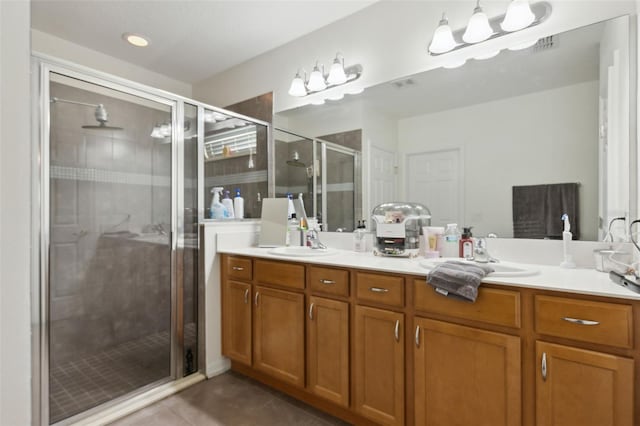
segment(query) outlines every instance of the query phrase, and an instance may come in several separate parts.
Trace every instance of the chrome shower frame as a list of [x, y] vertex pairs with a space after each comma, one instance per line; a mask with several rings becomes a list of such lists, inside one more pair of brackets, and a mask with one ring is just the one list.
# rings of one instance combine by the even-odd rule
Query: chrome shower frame
[[[50, 142], [49, 138], [50, 122], [50, 74], [54, 73], [119, 91], [171, 107], [172, 141], [171, 180], [171, 227], [170, 240], [171, 262], [171, 372], [170, 377], [151, 384], [57, 423], [64, 426], [115, 407], [133, 396], [140, 395], [164, 383], [174, 383], [184, 377], [184, 335], [182, 331], [183, 321], [183, 292], [182, 257], [184, 253], [184, 173], [185, 169], [184, 140], [185, 103], [197, 107], [197, 178], [197, 219], [200, 223], [204, 218], [204, 110], [210, 110], [265, 126], [267, 130], [267, 142], [268, 192], [271, 197], [275, 192], [274, 154], [271, 124], [175, 94], [42, 54], [33, 53], [32, 58], [32, 186], [32, 281], [31, 285], [32, 353], [32, 425], [48, 425], [50, 420], [49, 405], [49, 308], [48, 304], [50, 293], [49, 270], [49, 255], [50, 237], [49, 233], [50, 195], [49, 180]], [[198, 370], [190, 376], [199, 375], [203, 377], [206, 366], [204, 306], [203, 302], [204, 282], [199, 275], [196, 290], [198, 311], [197, 316], [198, 341], [197, 348]], [[198, 234], [199, 263], [202, 259], [202, 237]]]

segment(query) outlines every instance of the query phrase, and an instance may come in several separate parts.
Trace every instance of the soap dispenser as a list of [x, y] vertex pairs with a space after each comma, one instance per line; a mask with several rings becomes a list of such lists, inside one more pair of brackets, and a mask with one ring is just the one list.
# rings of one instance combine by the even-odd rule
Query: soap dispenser
[[472, 235], [471, 231], [472, 227], [463, 227], [463, 231], [462, 236], [459, 242], [459, 257], [466, 259], [469, 259], [473, 257], [473, 244]]
[[576, 266], [572, 259], [572, 257], [569, 253], [569, 244], [572, 239], [572, 234], [570, 231], [570, 224], [568, 215], [565, 212], [560, 219], [564, 221], [564, 230], [562, 234], [563, 238], [563, 252], [564, 260], [561, 262], [560, 267], [565, 268], [575, 268]]
[[367, 244], [366, 235], [367, 233], [365, 224], [365, 220], [359, 220], [357, 228], [353, 231], [353, 250], [356, 252], [367, 252]]

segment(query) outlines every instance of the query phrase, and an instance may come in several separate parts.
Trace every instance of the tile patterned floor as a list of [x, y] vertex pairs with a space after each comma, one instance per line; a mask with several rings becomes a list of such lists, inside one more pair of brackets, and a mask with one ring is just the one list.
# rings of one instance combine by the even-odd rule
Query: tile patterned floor
[[[127, 342], [93, 355], [53, 366], [50, 375], [50, 410], [51, 422], [54, 423], [121, 396], [139, 388], [170, 376], [170, 337], [168, 331], [153, 334], [137, 340]], [[186, 326], [185, 339], [195, 340], [195, 327]]]
[[344, 422], [318, 411], [309, 406], [245, 377], [232, 372], [228, 372], [200, 383], [111, 424], [111, 426], [258, 426], [282, 426], [286, 425], [305, 426], [347, 426]]

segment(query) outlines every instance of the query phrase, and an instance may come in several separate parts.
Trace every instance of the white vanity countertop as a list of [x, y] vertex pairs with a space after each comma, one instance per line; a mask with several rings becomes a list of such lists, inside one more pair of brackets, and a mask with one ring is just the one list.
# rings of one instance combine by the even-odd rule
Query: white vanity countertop
[[[565, 269], [558, 266], [538, 265], [525, 265], [539, 272], [530, 276], [496, 277], [489, 276], [484, 279], [484, 283], [499, 284], [538, 289], [636, 300], [640, 300], [640, 294], [631, 291], [611, 281], [608, 274], [592, 269]], [[335, 249], [335, 254], [313, 257], [295, 257], [270, 254], [270, 248], [244, 247], [246, 248], [220, 248], [219, 253], [225, 253], [287, 261], [371, 270], [385, 272], [408, 274], [426, 277], [428, 270], [420, 265], [421, 258], [410, 259], [374, 256], [371, 252], [367, 253], [357, 253], [352, 251]]]

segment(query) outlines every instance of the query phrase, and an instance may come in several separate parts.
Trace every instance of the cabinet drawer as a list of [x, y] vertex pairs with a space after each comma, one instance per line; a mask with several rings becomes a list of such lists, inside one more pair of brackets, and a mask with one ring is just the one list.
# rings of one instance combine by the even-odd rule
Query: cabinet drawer
[[252, 263], [251, 259], [244, 258], [231, 256], [227, 256], [226, 261], [224, 266], [226, 271], [227, 277], [240, 280], [252, 280]]
[[479, 287], [478, 296], [474, 304], [446, 297], [435, 292], [433, 288], [422, 279], [414, 279], [414, 306], [416, 310], [442, 314], [464, 319], [517, 328], [521, 328], [521, 312], [520, 293], [516, 291]]
[[255, 267], [257, 280], [261, 283], [291, 288], [300, 289], [305, 289], [305, 273], [304, 266], [300, 264], [279, 262], [264, 260], [255, 260]]
[[356, 294], [359, 301], [363, 301], [374, 302], [399, 307], [404, 307], [404, 279], [400, 277], [357, 272], [356, 277]]
[[625, 348], [633, 348], [632, 309], [630, 305], [607, 303], [548, 296], [535, 296], [535, 325], [537, 333], [583, 341]]
[[349, 271], [331, 268], [312, 266], [309, 269], [310, 288], [315, 293], [321, 293], [331, 295], [348, 297], [349, 293]]

